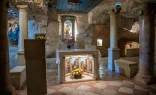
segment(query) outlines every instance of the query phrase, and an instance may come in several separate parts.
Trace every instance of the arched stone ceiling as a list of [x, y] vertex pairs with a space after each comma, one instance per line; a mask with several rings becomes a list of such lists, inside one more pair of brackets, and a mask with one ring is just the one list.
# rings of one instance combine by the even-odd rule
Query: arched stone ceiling
[[67, 3], [68, 0], [59, 0], [57, 1], [56, 10], [59, 11], [69, 11], [82, 12], [86, 12], [87, 13], [88, 12], [96, 6], [101, 2], [104, 0], [80, 0], [81, 2], [82, 3], [78, 5], [74, 5], [68, 4], [68, 1]]

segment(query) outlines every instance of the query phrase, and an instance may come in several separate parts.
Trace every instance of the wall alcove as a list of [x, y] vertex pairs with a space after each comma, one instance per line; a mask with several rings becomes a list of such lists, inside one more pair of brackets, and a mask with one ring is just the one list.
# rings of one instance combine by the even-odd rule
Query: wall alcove
[[62, 32], [61, 37], [63, 41], [66, 39], [74, 39], [75, 37], [75, 17], [73, 16], [63, 16], [61, 17], [62, 27]]

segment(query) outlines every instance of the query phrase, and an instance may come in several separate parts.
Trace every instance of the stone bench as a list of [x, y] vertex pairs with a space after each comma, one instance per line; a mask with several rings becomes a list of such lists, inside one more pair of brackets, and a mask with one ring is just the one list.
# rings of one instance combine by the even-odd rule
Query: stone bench
[[16, 67], [10, 70], [11, 82], [14, 87], [18, 90], [20, 90], [22, 88], [26, 81], [26, 67], [24, 66], [16, 66]]
[[118, 74], [124, 75], [130, 78], [134, 77], [136, 74], [138, 70], [138, 64], [135, 62], [125, 60], [121, 59], [116, 60], [114, 61], [115, 65], [115, 72], [120, 73]]

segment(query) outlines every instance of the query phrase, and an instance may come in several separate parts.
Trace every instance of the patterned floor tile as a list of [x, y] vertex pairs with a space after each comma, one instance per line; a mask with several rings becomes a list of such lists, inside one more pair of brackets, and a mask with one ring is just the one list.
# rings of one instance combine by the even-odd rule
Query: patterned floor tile
[[76, 88], [82, 84], [79, 83], [72, 83], [67, 87]]
[[73, 90], [75, 89], [73, 88], [68, 87], [64, 87], [59, 90], [58, 91], [60, 92], [69, 93]]
[[47, 94], [54, 94], [52, 93], [56, 92], [56, 90], [50, 89], [48, 87], [47, 92]]
[[134, 89], [135, 85], [136, 84], [132, 84], [124, 83], [120, 86], [123, 87], [125, 87]]
[[117, 95], [117, 92], [113, 90], [105, 90], [99, 95]]
[[129, 80], [123, 80], [123, 83], [126, 84], [135, 84]]
[[101, 89], [104, 89], [107, 85], [108, 84], [102, 83], [96, 83], [93, 87]]
[[88, 90], [92, 87], [89, 86], [82, 85], [78, 87], [75, 89], [87, 91]]
[[[47, 85], [47, 89], [48, 93], [45, 95], [156, 95], [156, 89], [151, 86], [142, 84], [134, 80], [127, 78], [116, 73], [108, 70], [107, 71], [103, 71], [101, 74], [102, 78], [101, 80], [94, 81], [80, 82], [64, 84], [59, 84], [55, 83], [56, 79], [55, 81], [56, 78], [48, 78]], [[21, 90], [17, 90], [18, 95], [27, 95], [27, 90], [25, 89]]]
[[141, 90], [135, 89], [134, 90], [133, 94], [136, 95], [149, 95], [149, 93], [150, 92]]
[[57, 86], [49, 86], [48, 88], [52, 89], [57, 90], [61, 89], [63, 86], [59, 85], [55, 85]]
[[56, 91], [58, 92], [54, 92], [53, 94], [50, 95], [68, 95], [66, 93], [60, 92]]
[[72, 91], [71, 91], [70, 95], [85, 95], [85, 93], [86, 91], [75, 89]]
[[137, 85], [135, 85], [134, 89], [142, 90], [147, 91], [141, 87]]
[[86, 92], [85, 95], [100, 95], [95, 93], [90, 92]]
[[117, 95], [133, 95], [135, 94], [131, 94], [120, 92], [118, 92]]
[[120, 87], [119, 86], [107, 85], [109, 86], [105, 87], [105, 90], [113, 90], [118, 91]]
[[87, 91], [95, 93], [99, 94], [102, 93], [103, 89], [95, 88], [93, 87]]
[[117, 86], [121, 86], [122, 82], [120, 81], [112, 81], [108, 84], [110, 85]]
[[91, 81], [90, 81], [89, 82], [85, 82], [82, 84], [88, 86], [92, 86], [96, 83]]
[[129, 94], [133, 94], [133, 89], [125, 87], [120, 87], [119, 92], [128, 93]]

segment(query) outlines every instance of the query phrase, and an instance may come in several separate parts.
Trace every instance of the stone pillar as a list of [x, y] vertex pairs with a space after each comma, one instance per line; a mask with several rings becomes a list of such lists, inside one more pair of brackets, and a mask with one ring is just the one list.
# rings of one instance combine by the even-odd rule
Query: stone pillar
[[110, 14], [110, 48], [108, 50], [108, 69], [112, 71], [116, 70], [115, 69], [114, 62], [114, 60], [119, 59], [120, 50], [117, 45], [117, 27], [116, 14], [113, 10]]
[[9, 60], [9, 53], [7, 33], [7, 25], [8, 21], [7, 23], [8, 13], [7, 4], [8, 0], [0, 0], [0, 95], [12, 95], [12, 88], [10, 80]]
[[17, 6], [19, 9], [19, 26], [20, 30], [19, 35], [19, 42], [18, 46], [19, 50], [18, 55], [18, 65], [21, 66], [25, 65], [24, 50], [24, 39], [27, 39], [28, 37], [28, 26], [27, 11], [27, 7], [29, 6], [25, 5], [19, 5]]
[[135, 77], [134, 78], [135, 80], [140, 82], [144, 84], [150, 84], [154, 82], [155, 82], [154, 69], [154, 49], [155, 45], [154, 47], [155, 39], [155, 15], [154, 11], [156, 7], [154, 9], [154, 5], [155, 7], [156, 5], [151, 3], [147, 3], [147, 8], [143, 10], [143, 15], [141, 19], [140, 18], [141, 26], [140, 37], [139, 42], [140, 40], [140, 49], [139, 54], [140, 52], [139, 59], [139, 71]]

